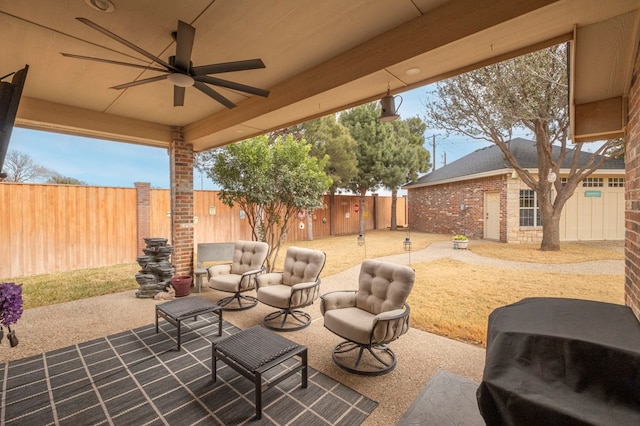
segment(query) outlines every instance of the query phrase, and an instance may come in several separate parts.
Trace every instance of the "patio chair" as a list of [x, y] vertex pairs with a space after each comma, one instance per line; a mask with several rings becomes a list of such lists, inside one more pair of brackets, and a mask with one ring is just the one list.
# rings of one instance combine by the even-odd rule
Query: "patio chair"
[[268, 328], [280, 331], [293, 331], [307, 327], [311, 322], [311, 316], [299, 308], [311, 305], [319, 296], [320, 280], [319, 276], [325, 264], [326, 257], [325, 252], [297, 247], [290, 247], [287, 251], [284, 263], [284, 271], [263, 274], [256, 277], [257, 287], [257, 298], [259, 302], [279, 309], [265, 316], [263, 320], [263, 325]]
[[397, 363], [395, 353], [386, 345], [398, 338], [409, 330], [410, 307], [406, 302], [415, 281], [415, 271], [407, 266], [375, 260], [365, 260], [360, 268], [358, 290], [330, 292], [321, 296], [321, 311], [324, 317], [324, 326], [333, 333], [345, 339], [334, 348], [332, 356], [335, 363], [342, 369], [351, 373], [366, 375], [381, 375], [392, 371]]
[[257, 298], [241, 294], [255, 289], [255, 277], [264, 272], [264, 265], [268, 252], [269, 245], [265, 242], [247, 241], [235, 241], [234, 246], [233, 263], [212, 266], [207, 269], [210, 287], [216, 290], [232, 293], [234, 295], [217, 300], [217, 304], [225, 310], [242, 310], [251, 308], [257, 304]]

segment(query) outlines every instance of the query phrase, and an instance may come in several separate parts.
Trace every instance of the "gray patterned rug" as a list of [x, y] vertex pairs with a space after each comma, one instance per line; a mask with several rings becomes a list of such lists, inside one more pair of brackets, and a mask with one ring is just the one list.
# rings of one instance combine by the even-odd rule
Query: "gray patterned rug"
[[[214, 383], [211, 377], [211, 342], [217, 339], [217, 317], [206, 315], [183, 323], [181, 352], [175, 349], [176, 328], [162, 320], [160, 332], [156, 333], [154, 324], [0, 365], [0, 425], [94, 425], [103, 424], [126, 425], [222, 425], [259, 424], [352, 425], [362, 423], [377, 406], [376, 402], [309, 367], [308, 389], [300, 388], [300, 375], [296, 374], [263, 394], [263, 415], [261, 420], [255, 421], [254, 384], [222, 363], [218, 363], [218, 380]], [[222, 337], [235, 333], [240, 330], [225, 322]], [[286, 362], [281, 368], [292, 368]]]

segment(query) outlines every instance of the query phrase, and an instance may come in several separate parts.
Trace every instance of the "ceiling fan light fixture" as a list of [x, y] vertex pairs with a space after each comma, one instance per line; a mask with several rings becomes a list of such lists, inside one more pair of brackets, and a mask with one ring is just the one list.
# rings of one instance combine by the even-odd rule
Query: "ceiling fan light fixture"
[[92, 8], [101, 12], [113, 12], [115, 9], [115, 5], [109, 0], [85, 0], [85, 3], [91, 7]]
[[181, 87], [189, 87], [194, 85], [194, 79], [190, 76], [186, 74], [178, 73], [170, 73], [167, 78], [170, 82], [176, 86]]

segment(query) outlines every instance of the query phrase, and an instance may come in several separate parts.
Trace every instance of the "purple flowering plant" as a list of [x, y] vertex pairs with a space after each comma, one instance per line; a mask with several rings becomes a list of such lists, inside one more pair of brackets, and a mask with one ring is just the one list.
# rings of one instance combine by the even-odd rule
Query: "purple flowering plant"
[[3, 327], [6, 327], [8, 332], [7, 337], [12, 348], [18, 345], [18, 339], [15, 333], [15, 330], [11, 330], [10, 325], [15, 324], [20, 318], [23, 312], [22, 286], [11, 282], [7, 282], [3, 283], [0, 283], [0, 343], [4, 336], [4, 332]]
[[22, 288], [20, 285], [10, 282], [0, 283], [0, 324], [6, 327], [16, 323], [20, 318], [23, 312]]

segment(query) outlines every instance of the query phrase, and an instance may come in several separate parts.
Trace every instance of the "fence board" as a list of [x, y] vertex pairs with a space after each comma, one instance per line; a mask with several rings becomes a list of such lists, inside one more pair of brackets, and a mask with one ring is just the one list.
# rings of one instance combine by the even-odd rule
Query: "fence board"
[[[2, 183], [0, 187], [0, 253], [3, 259], [0, 263], [0, 279], [45, 273], [111, 265], [135, 261], [138, 255], [137, 238], [137, 201], [135, 188], [120, 188], [62, 185]], [[194, 192], [194, 244], [251, 239], [251, 231], [247, 220], [242, 218], [238, 207], [229, 208], [219, 200], [217, 191], [199, 191]], [[288, 241], [307, 240], [310, 225], [314, 239], [330, 236], [331, 222], [330, 197], [324, 196], [325, 207], [309, 213], [303, 220], [297, 221], [288, 236]], [[150, 194], [150, 237], [171, 238], [170, 197], [170, 190], [151, 189]], [[336, 195], [334, 203], [334, 235], [358, 234], [358, 215], [354, 210], [355, 204], [360, 204], [359, 197], [351, 195]], [[366, 229], [389, 227], [391, 198], [387, 197], [366, 197], [364, 208]], [[398, 199], [398, 226], [405, 226], [405, 199]], [[304, 223], [304, 230], [298, 227], [299, 223]], [[375, 214], [378, 218], [377, 223], [373, 220]]]

